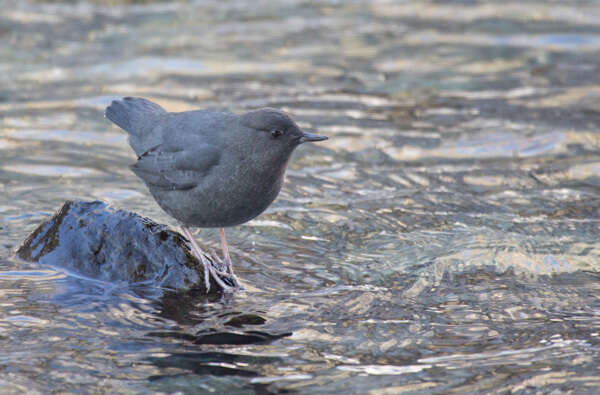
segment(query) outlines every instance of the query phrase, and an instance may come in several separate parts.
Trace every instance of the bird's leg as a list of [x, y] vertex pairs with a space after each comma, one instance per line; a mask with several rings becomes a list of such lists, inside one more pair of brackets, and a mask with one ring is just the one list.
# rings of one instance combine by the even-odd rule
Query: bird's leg
[[192, 246], [192, 251], [195, 256], [202, 262], [204, 269], [204, 280], [206, 289], [208, 294], [210, 287], [210, 281], [209, 272], [215, 280], [226, 292], [232, 292], [235, 288], [228, 285], [223, 282], [219, 276], [217, 272], [212, 265], [207, 259], [201, 249], [196, 242], [188, 227], [181, 227], [185, 235], [189, 240]]
[[233, 280], [236, 287], [240, 286], [239, 282], [233, 271], [232, 263], [230, 257], [227, 243], [224, 231], [224, 228], [219, 228], [220, 242], [221, 240], [221, 246], [223, 253], [223, 260], [226, 266], [228, 272]]
[[192, 253], [202, 262], [204, 270], [204, 279], [206, 288], [208, 293], [210, 289], [210, 285], [209, 270], [210, 262], [208, 262], [202, 251], [197, 244], [193, 236], [190, 231], [188, 227], [181, 227], [185, 235], [189, 240], [191, 244], [192, 248]]
[[231, 261], [229, 253], [228, 246], [225, 235], [224, 230], [224, 228], [219, 228], [219, 232], [221, 244], [221, 246], [223, 254], [223, 259], [227, 267], [228, 273], [233, 274], [232, 264]]

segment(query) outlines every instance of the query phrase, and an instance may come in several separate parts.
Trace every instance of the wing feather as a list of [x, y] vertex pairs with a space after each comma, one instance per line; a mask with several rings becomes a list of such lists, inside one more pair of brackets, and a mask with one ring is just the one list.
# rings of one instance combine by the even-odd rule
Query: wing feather
[[152, 148], [140, 156], [135, 164], [131, 166], [132, 171], [148, 185], [157, 188], [171, 190], [184, 190], [191, 189], [197, 186], [214, 166], [218, 163], [220, 155], [218, 149], [214, 146], [207, 144], [196, 145], [179, 149], [162, 144]]

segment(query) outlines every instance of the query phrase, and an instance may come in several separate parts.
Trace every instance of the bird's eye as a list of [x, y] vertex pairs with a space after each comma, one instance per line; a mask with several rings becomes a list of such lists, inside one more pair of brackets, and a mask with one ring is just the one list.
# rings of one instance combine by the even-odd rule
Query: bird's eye
[[282, 135], [284, 133], [280, 130], [273, 130], [271, 133], [272, 137], [275, 138], [276, 138]]

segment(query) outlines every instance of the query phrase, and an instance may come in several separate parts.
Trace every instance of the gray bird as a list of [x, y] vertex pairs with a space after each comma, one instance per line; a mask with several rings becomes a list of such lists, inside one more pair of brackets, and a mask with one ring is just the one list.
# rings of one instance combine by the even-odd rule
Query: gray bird
[[[162, 209], [181, 223], [183, 231], [192, 244], [192, 251], [204, 266], [204, 277], [207, 293], [210, 288], [209, 273], [224, 290], [229, 291], [239, 287], [239, 282], [234, 274], [223, 228], [245, 223], [262, 213], [274, 200], [281, 189], [287, 164], [294, 149], [302, 143], [326, 140], [325, 136], [303, 132], [286, 113], [272, 108], [265, 108], [238, 115], [226, 111], [204, 110], [170, 113], [157, 104], [142, 98], [127, 97], [112, 102], [105, 112], [106, 117], [128, 133], [130, 145], [138, 156], [137, 162], [130, 167], [134, 173], [144, 181], [152, 195]], [[223, 259], [213, 253], [213, 257], [226, 267], [226, 272], [217, 271], [208, 261], [190, 232], [189, 227], [219, 227]], [[218, 275], [231, 279], [233, 287], [224, 283]]]

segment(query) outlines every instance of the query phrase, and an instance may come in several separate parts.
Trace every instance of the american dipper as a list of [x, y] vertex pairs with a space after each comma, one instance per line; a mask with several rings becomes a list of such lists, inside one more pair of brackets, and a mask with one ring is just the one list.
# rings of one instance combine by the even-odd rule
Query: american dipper
[[[227, 111], [201, 110], [171, 113], [151, 101], [141, 98], [126, 97], [112, 102], [105, 112], [106, 117], [130, 134], [128, 140], [139, 159], [131, 167], [134, 173], [144, 181], [152, 195], [162, 209], [181, 223], [183, 231], [192, 244], [192, 252], [204, 265], [204, 281], [208, 292], [210, 288], [209, 273], [224, 290], [230, 291], [240, 286], [233, 271], [223, 228], [244, 223], [261, 214], [275, 199], [281, 188], [287, 163], [294, 149], [302, 143], [326, 140], [325, 136], [303, 132], [286, 113], [272, 108], [265, 108], [237, 115]], [[226, 267], [227, 272], [218, 271], [209, 263], [190, 232], [189, 227], [214, 227], [219, 228], [223, 258], [219, 258], [213, 251], [213, 257]], [[229, 286], [222, 281], [219, 275], [230, 279], [234, 286]]]

